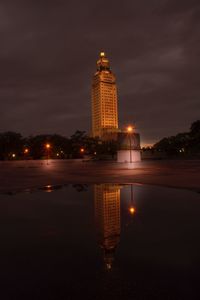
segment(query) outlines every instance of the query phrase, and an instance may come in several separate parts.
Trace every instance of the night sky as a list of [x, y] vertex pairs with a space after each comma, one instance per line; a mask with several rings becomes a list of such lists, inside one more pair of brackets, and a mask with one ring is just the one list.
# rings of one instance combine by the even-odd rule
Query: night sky
[[130, 123], [135, 124], [137, 129], [141, 134], [143, 144], [153, 143], [163, 137], [189, 130], [190, 124], [200, 118], [200, 1], [187, 0], [126, 0], [120, 1], [72, 0], [43, 0], [39, 1], [19, 0], [0, 0], [0, 132], [11, 130], [20, 132], [24, 135], [46, 133], [56, 133], [69, 136], [77, 129], [89, 131], [91, 122], [91, 101], [90, 96], [92, 76], [96, 69], [96, 61], [100, 51], [104, 50], [110, 60], [112, 69], [117, 78], [120, 127]]

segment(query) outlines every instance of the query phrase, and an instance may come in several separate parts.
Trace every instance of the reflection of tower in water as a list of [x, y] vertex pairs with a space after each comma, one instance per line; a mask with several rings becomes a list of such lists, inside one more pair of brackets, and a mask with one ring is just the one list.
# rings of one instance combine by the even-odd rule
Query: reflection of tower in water
[[98, 185], [95, 185], [94, 189], [95, 199], [95, 217], [98, 236], [99, 242], [104, 252], [104, 259], [107, 269], [111, 269], [114, 258], [114, 253], [120, 239], [120, 186], [115, 184], [102, 184]]

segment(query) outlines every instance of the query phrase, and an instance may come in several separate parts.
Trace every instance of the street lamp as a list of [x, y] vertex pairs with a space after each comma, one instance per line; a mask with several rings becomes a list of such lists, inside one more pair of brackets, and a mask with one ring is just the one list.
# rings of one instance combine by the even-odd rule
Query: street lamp
[[84, 153], [85, 149], [83, 148], [81, 148], [80, 151], [82, 153]]
[[27, 159], [28, 159], [29, 148], [25, 148], [23, 154], [24, 152], [24, 158]]
[[47, 166], [49, 163], [48, 164], [49, 159], [49, 151], [51, 147], [51, 146], [48, 142], [45, 146], [47, 151]]
[[130, 207], [129, 210], [129, 211], [132, 216], [135, 212], [135, 208], [134, 207]]
[[129, 138], [130, 148], [130, 163], [132, 163], [132, 152], [131, 149], [132, 151], [131, 146], [131, 134], [133, 131], [133, 127], [132, 126], [128, 126], [127, 129], [128, 134]]
[[26, 148], [25, 147], [24, 154], [26, 154], [30, 151], [28, 150], [30, 149]]

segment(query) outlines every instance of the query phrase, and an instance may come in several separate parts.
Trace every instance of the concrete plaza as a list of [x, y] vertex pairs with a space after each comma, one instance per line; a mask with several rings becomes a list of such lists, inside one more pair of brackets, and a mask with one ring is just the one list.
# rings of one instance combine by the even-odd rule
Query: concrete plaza
[[28, 160], [26, 161], [10, 161], [0, 162], [0, 193], [14, 192], [29, 189], [36, 189], [46, 185], [60, 185], [70, 183], [83, 183], [87, 184], [98, 183], [134, 183], [156, 185], [178, 188], [190, 189], [200, 191], [200, 160], [166, 160], [144, 161], [137, 163], [128, 164], [112, 162], [86, 162], [79, 160], [50, 160], [48, 163], [44, 160]]

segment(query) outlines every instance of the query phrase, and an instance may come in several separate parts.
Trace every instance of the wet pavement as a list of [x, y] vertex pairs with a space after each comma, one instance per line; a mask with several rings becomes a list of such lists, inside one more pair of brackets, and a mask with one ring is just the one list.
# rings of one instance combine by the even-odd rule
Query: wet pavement
[[0, 162], [0, 193], [5, 192], [34, 188], [48, 184], [55, 185], [61, 185], [69, 183], [99, 183], [103, 182], [112, 183], [138, 183], [164, 186], [176, 188], [192, 189], [200, 192], [200, 160], [176, 160], [144, 161], [137, 163], [128, 164], [112, 162], [90, 162], [79, 160], [50, 160], [48, 163], [44, 160], [38, 160], [32, 161], [28, 160], [26, 161], [14, 161]]
[[1, 242], [0, 253], [1, 299], [5, 300], [24, 299], [112, 299], [199, 299], [200, 235], [200, 194], [194, 191], [179, 189], [137, 184], [132, 185], [108, 183], [91, 185], [74, 183], [75, 184], [48, 184], [19, 191], [11, 191], [0, 194], [0, 218], [1, 222], [0, 231]]

